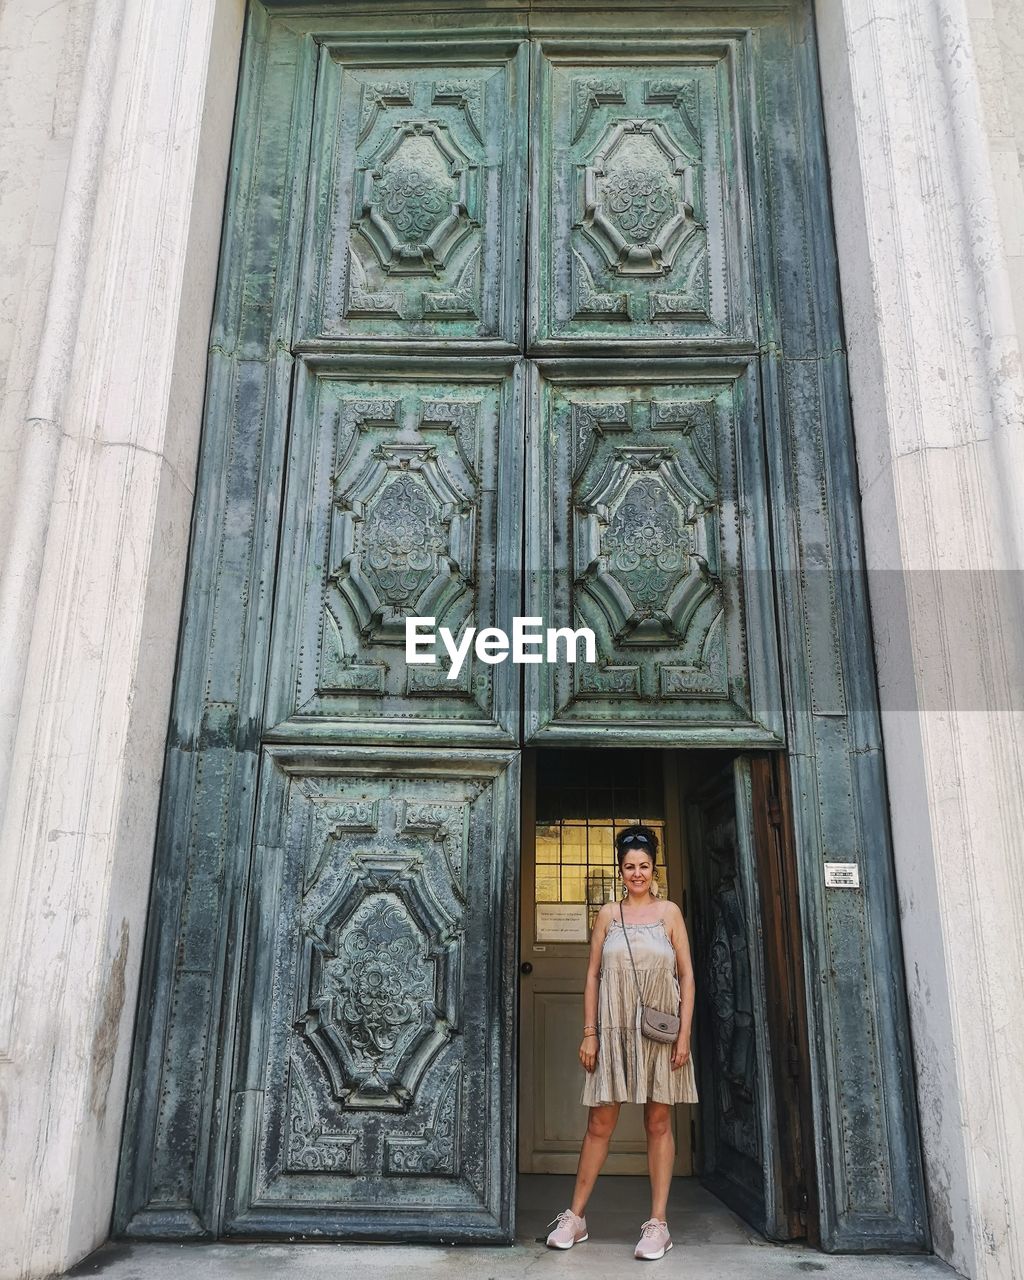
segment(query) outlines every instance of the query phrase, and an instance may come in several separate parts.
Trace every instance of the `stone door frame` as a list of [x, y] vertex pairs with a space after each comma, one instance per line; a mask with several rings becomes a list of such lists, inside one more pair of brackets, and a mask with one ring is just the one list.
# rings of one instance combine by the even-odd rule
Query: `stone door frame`
[[[13, 1232], [3, 1261], [28, 1272], [62, 1270], [106, 1238], [117, 1163], [185, 561], [203, 399], [205, 346], [213, 294], [243, 14], [242, 0], [204, 0], [189, 7], [188, 24], [159, 0], [98, 6], [86, 67], [97, 93], [79, 108], [74, 147], [78, 169], [96, 180], [71, 190], [58, 242], [89, 247], [71, 318], [48, 317], [47, 342], [64, 346], [54, 392], [67, 405], [56, 420], [30, 420], [23, 454], [9, 564], [20, 629], [3, 845], [9, 896], [10, 976], [0, 1017], [0, 1068], [18, 1116], [9, 1139]], [[1024, 1116], [1000, 1064], [1020, 1058], [1020, 1021], [992, 1036], [992, 1019], [1015, 962], [1002, 943], [1021, 932], [1009, 872], [1023, 798], [1006, 784], [1004, 760], [1020, 754], [1021, 727], [991, 698], [960, 719], [957, 688], [938, 685], [922, 706], [920, 666], [936, 633], [947, 648], [955, 624], [962, 652], [993, 653], [991, 638], [1022, 631], [1005, 599], [972, 603], [953, 620], [906, 594], [901, 572], [913, 566], [932, 584], [944, 563], [930, 535], [955, 549], [994, 525], [1004, 540], [980, 568], [1019, 566], [1021, 518], [1016, 499], [995, 478], [1021, 473], [1006, 403], [1020, 393], [1020, 377], [1007, 372], [1018, 347], [1000, 220], [1001, 190], [991, 156], [1000, 136], [985, 93], [999, 92], [992, 23], [953, 0], [883, 8], [866, 21], [859, 2], [818, 4], [818, 39], [869, 567], [892, 572], [872, 587], [872, 613], [893, 814], [912, 1020], [926, 1072], [919, 1073], [936, 1249], [966, 1275], [1000, 1275], [1020, 1243], [1019, 1189], [1008, 1162]], [[962, 938], [944, 904], [949, 887], [962, 884], [983, 930]], [[951, 486], [927, 461], [932, 444], [979, 463]], [[953, 394], [930, 374], [937, 366], [956, 382], [957, 435], [946, 439]], [[983, 691], [1019, 667], [1019, 654], [1003, 652]], [[969, 341], [936, 304], [957, 298]], [[945, 74], [955, 50], [976, 51]], [[948, 778], [962, 801], [951, 811]], [[63, 999], [60, 1025], [49, 1013]]]

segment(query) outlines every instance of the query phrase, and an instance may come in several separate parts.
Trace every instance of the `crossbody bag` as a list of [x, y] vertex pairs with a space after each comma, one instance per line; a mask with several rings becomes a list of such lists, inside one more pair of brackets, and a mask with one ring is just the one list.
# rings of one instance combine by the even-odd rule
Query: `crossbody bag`
[[641, 1011], [640, 1028], [643, 1037], [659, 1043], [673, 1043], [678, 1037], [681, 1025], [680, 1017], [676, 1014], [663, 1012], [652, 1007], [644, 1005], [638, 976], [624, 919], [623, 907], [620, 900], [620, 918], [637, 989], [638, 1003]]

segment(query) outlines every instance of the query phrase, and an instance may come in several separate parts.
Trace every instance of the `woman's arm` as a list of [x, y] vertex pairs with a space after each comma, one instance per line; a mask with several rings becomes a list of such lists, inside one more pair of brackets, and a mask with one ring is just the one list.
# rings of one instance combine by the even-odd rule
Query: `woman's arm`
[[579, 1058], [585, 1070], [590, 1074], [595, 1069], [599, 1044], [597, 1028], [598, 995], [602, 947], [611, 916], [611, 904], [605, 904], [601, 908], [595, 920], [591, 938], [591, 945], [584, 994], [584, 1035], [580, 1045]]
[[674, 1071], [687, 1062], [690, 1056], [690, 1040], [695, 997], [695, 984], [688, 936], [683, 915], [676, 904], [669, 902], [665, 920], [666, 927], [675, 952], [677, 972], [680, 989], [680, 1033], [673, 1047], [671, 1066]]

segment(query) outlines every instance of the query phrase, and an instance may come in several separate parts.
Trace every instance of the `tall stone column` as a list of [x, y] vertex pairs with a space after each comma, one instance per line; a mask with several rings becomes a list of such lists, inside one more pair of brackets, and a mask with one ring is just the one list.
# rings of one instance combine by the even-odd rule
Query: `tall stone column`
[[1022, 591], [1024, 451], [1019, 333], [1011, 286], [1021, 246], [1013, 243], [1024, 197], [1015, 147], [1004, 145], [1014, 120], [1024, 120], [1023, 80], [992, 6], [980, 0], [820, 0], [817, 7], [821, 63], [894, 842], [934, 1248], [967, 1276], [1006, 1279], [1024, 1273], [1024, 862]]
[[[20, 602], [4, 679], [17, 685], [9, 702], [17, 714], [0, 852], [5, 928], [0, 1006], [0, 1112], [4, 1153], [0, 1184], [0, 1275], [21, 1280], [62, 1271], [104, 1240], [109, 1231], [189, 527], [244, 0], [194, 0], [186, 7], [157, 0], [95, 0], [94, 23], [71, 151], [73, 176], [64, 190], [51, 299], [35, 359], [45, 360], [46, 415], [26, 422], [20, 474], [11, 499], [4, 595]], [[15, 83], [7, 92], [32, 93], [33, 85]]]

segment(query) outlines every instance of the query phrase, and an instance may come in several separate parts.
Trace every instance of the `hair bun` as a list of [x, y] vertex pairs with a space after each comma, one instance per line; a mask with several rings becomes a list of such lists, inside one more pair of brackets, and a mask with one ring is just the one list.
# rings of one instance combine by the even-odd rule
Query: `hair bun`
[[615, 836], [615, 847], [620, 868], [627, 852], [634, 849], [649, 853], [652, 863], [656, 862], [659, 844], [657, 835], [652, 828], [644, 825], [636, 824], [622, 829]]

